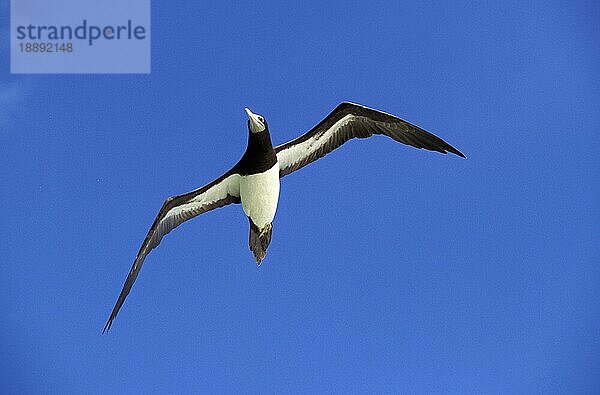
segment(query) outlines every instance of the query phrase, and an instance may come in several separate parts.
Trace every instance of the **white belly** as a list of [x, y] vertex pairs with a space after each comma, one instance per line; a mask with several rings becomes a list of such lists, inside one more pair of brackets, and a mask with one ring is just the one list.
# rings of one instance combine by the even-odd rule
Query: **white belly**
[[274, 218], [277, 206], [280, 186], [279, 173], [279, 166], [277, 162], [272, 168], [263, 173], [252, 175], [240, 176], [240, 195], [243, 209], [247, 216], [251, 218], [255, 225], [261, 230], [266, 225], [272, 223]]

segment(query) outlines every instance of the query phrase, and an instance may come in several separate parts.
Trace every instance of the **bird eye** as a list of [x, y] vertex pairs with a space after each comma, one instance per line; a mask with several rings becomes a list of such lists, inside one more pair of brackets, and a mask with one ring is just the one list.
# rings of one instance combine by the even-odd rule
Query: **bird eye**
[[261, 116], [259, 116], [258, 118], [263, 124], [264, 122], [264, 118]]

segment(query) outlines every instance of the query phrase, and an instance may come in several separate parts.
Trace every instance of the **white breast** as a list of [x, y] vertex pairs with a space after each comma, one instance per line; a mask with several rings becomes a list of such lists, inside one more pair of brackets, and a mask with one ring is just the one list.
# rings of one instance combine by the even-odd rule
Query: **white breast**
[[273, 167], [265, 172], [252, 175], [240, 176], [240, 195], [243, 209], [247, 216], [251, 218], [255, 225], [260, 229], [273, 221], [277, 206], [280, 186], [279, 179], [279, 164], [275, 163]]

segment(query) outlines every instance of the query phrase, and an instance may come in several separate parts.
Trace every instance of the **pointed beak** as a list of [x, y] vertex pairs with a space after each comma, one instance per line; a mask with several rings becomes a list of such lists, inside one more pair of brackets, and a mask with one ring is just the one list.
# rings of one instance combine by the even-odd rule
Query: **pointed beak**
[[249, 119], [249, 120], [253, 121], [254, 124], [257, 124], [258, 122], [258, 116], [252, 112], [249, 108], [244, 108], [245, 112], [246, 112]]
[[249, 108], [244, 109], [247, 114], [248, 118], [250, 121], [253, 131], [258, 132], [264, 130], [265, 126], [264, 126], [263, 122], [261, 122], [258, 115], [253, 113], [252, 112]]

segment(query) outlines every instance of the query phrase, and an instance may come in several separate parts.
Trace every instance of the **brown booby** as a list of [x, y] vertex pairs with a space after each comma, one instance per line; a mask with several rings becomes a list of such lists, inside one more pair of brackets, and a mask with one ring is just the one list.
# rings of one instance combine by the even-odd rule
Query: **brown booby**
[[462, 153], [438, 137], [395, 116], [356, 104], [345, 102], [334, 109], [327, 117], [306, 133], [287, 143], [273, 148], [267, 122], [263, 116], [255, 114], [246, 108], [248, 119], [248, 140], [247, 149], [238, 163], [220, 177], [200, 188], [185, 194], [171, 197], [166, 200], [153, 223], [136, 257], [116, 303], [102, 332], [109, 330], [132, 287], [147, 255], [159, 244], [163, 236], [185, 221], [211, 210], [234, 203], [240, 203], [250, 223], [249, 246], [258, 264], [263, 260], [271, 240], [272, 225], [278, 202], [281, 178], [317, 160], [353, 138], [366, 138], [376, 134], [384, 135], [404, 144], [442, 153], [450, 152], [464, 158]]

